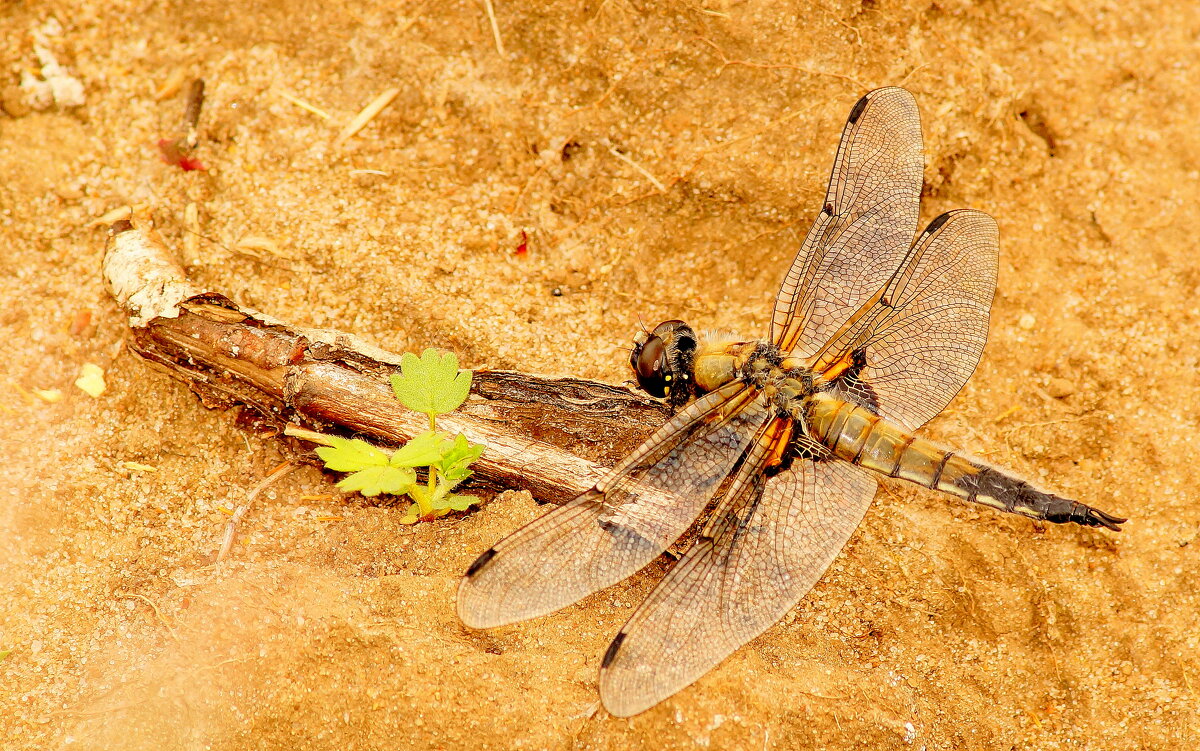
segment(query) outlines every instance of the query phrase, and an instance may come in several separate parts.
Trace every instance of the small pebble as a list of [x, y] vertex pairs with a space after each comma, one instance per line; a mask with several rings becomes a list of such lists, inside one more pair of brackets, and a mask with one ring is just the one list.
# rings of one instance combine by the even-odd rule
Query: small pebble
[[83, 309], [76, 312], [72, 319], [69, 329], [70, 335], [77, 338], [82, 337], [86, 334], [90, 334], [92, 327], [92, 312], [87, 309]]
[[0, 90], [0, 107], [10, 116], [14, 118], [20, 118], [30, 113], [31, 109], [25, 101], [24, 93], [20, 87], [14, 85], [5, 87]]
[[1075, 393], [1076, 389], [1075, 384], [1067, 378], [1055, 377], [1050, 379], [1047, 385], [1046, 390], [1052, 397], [1061, 399]]
[[84, 194], [81, 188], [68, 182], [65, 182], [55, 186], [54, 191], [59, 198], [65, 201], [73, 201], [81, 199]]
[[1031, 314], [1027, 313], [1020, 316], [1018, 324], [1021, 329], [1028, 330], [1032, 330], [1036, 324], [1036, 318]]

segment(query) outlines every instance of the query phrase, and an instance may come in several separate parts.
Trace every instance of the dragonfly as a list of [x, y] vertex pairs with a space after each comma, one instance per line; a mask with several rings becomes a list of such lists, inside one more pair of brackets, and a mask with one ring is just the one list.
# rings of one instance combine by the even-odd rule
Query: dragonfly
[[953, 399], [977, 366], [986, 342], [997, 271], [998, 229], [994, 219], [981, 211], [961, 209], [939, 215], [917, 236], [924, 168], [919, 110], [914, 96], [900, 87], [872, 90], [854, 105], [842, 133], [823, 205], [780, 286], [766, 339], [704, 338], [680, 320], [665, 321], [637, 338], [629, 360], [640, 388], [669, 402], [675, 412], [655, 433], [580, 496], [533, 521], [485, 551], [467, 570], [456, 595], [459, 618], [471, 628], [492, 628], [550, 613], [633, 575], [691, 533], [691, 543], [618, 632], [600, 661], [599, 690], [603, 706], [616, 717], [637, 715], [689, 685], [792, 610], [822, 576], [864, 517], [882, 477], [901, 480], [1000, 511], [1046, 521], [1118, 530], [1125, 519], [1038, 488], [1005, 470], [913, 434]]

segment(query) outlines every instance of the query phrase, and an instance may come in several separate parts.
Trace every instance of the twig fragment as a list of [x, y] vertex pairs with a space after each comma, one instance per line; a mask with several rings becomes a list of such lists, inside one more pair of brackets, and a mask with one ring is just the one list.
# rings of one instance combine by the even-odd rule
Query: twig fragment
[[736, 60], [729, 58], [719, 46], [707, 38], [696, 37], [702, 42], [713, 48], [722, 59], [722, 65], [718, 75], [726, 68], [734, 66], [740, 66], [757, 69], [772, 70], [792, 70], [815, 76], [824, 76], [836, 78], [847, 81], [854, 84], [861, 89], [869, 89], [870, 87], [854, 78], [846, 75], [823, 70], [813, 69], [788, 63], [768, 63], [743, 60]]
[[[188, 383], [209, 407], [245, 406], [282, 433], [288, 423], [297, 422], [342, 435], [359, 435], [385, 446], [396, 446], [427, 430], [428, 418], [405, 409], [395, 398], [388, 378], [398, 370], [401, 358], [342, 332], [298, 328], [225, 298], [190, 281], [154, 232], [142, 232], [127, 221], [116, 222], [102, 264], [109, 289], [127, 315], [131, 332], [127, 347], [159, 370]], [[575, 378], [547, 378], [517, 372], [476, 370], [470, 398], [461, 409], [438, 420], [444, 429], [486, 446], [473, 479], [494, 487], [527, 489], [542, 501], [563, 503], [592, 487], [605, 470], [661, 424], [667, 412], [663, 404], [626, 387]], [[290, 443], [301, 461], [308, 461], [305, 447]]]
[[116, 598], [135, 599], [142, 601], [150, 607], [159, 622], [161, 623], [173, 640], [178, 641], [178, 637], [170, 624], [163, 615], [155, 602], [142, 594], [131, 592], [126, 592], [118, 590], [113, 593]]
[[89, 223], [87, 227], [92, 228], [113, 225], [120, 221], [131, 219], [135, 215], [145, 212], [149, 207], [149, 203], [140, 203], [138, 204], [120, 206], [107, 212]]
[[246, 500], [236, 508], [226, 525], [216, 560], [219, 563], [225, 560], [231, 550], [236, 534], [237, 525], [248, 511], [253, 502], [261, 492], [287, 474], [296, 469], [297, 465], [291, 462], [286, 462], [257, 484], [247, 495]]
[[205, 88], [205, 81], [201, 78], [194, 79], [189, 88], [183, 120], [184, 134], [182, 138], [183, 143], [190, 149], [195, 148], [198, 142], [197, 127], [204, 102]]
[[341, 146], [363, 128], [396, 98], [400, 92], [400, 88], [394, 87], [384, 91], [358, 113], [355, 117], [339, 134], [335, 141], [335, 146]]
[[661, 193], [666, 193], [669, 189], [651, 173], [627, 155], [623, 154], [610, 144], [607, 147], [609, 152], [615, 157], [629, 166], [642, 175]]

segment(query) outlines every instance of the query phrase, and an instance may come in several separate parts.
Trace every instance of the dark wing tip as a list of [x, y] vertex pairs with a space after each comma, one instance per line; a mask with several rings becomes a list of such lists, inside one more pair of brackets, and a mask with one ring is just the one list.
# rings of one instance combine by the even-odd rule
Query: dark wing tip
[[465, 578], [471, 578], [477, 574], [488, 562], [494, 558], [497, 552], [493, 546], [483, 553], [470, 565], [465, 574]]
[[866, 109], [872, 94], [867, 94], [858, 100], [854, 106], [848, 118], [848, 123], [852, 125], [856, 123]]
[[925, 230], [926, 234], [932, 234], [942, 227], [952, 216], [954, 212], [947, 212], [940, 215], [933, 220], [932, 221]]
[[622, 631], [618, 633], [607, 649], [602, 659], [601, 666], [602, 670], [608, 668], [614, 661], [626, 637], [626, 633]]

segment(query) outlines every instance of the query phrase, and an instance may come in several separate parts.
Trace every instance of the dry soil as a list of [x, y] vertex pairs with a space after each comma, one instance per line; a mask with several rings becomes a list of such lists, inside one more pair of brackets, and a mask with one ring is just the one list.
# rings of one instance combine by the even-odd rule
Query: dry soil
[[[0, 453], [6, 465], [0, 528], [0, 734], [7, 749], [458, 749], [560, 748], [1189, 749], [1199, 741], [1200, 506], [1196, 465], [1200, 193], [1200, 7], [1178, 2], [891, 0], [494, 3], [495, 34], [483, 0], [406, 2], [8, 1], [0, 3], [0, 385]], [[838, 133], [852, 103], [868, 89], [897, 83], [914, 91], [924, 116], [927, 218], [961, 205], [989, 211], [1001, 224], [1001, 265], [989, 344], [975, 378], [924, 435], [973, 451], [1065, 494], [1131, 518], [1121, 534], [1037, 525], [896, 484], [887, 485], [829, 574], [787, 618], [681, 694], [629, 721], [597, 709], [598, 657], [662, 567], [538, 621], [480, 634], [462, 628], [451, 607], [457, 577], [480, 551], [539, 512], [533, 498], [510, 492], [469, 514], [406, 528], [394, 506], [339, 495], [330, 476], [304, 468], [272, 487], [251, 512], [230, 564], [211, 565], [229, 507], [288, 455], [124, 350], [126, 328], [98, 273], [105, 233], [89, 223], [120, 204], [144, 203], [197, 282], [298, 325], [345, 329], [392, 350], [451, 348], [469, 365], [624, 380], [624, 346], [641, 321], [683, 316], [697, 326], [762, 335], [774, 290], [820, 202]], [[209, 84], [194, 172], [163, 162], [156, 141], [177, 136], [187, 81], [201, 75]], [[20, 76], [41, 77], [40, 46], [83, 85], [83, 105], [28, 109]], [[339, 144], [336, 134], [371, 99], [395, 86], [397, 98], [358, 134]], [[72, 385], [85, 362], [105, 369], [108, 390], [94, 399]], [[201, 238], [185, 233], [187, 205], [196, 204]], [[33, 391], [60, 389], [64, 398], [49, 404]]]

